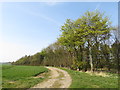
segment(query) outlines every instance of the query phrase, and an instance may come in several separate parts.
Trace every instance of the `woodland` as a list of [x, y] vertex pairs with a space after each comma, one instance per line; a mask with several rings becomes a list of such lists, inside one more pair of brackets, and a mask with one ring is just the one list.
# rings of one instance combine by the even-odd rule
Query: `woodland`
[[92, 72], [97, 71], [101, 71], [118, 72], [119, 62], [120, 52], [119, 54], [120, 48], [120, 43], [118, 39], [118, 27], [116, 26], [112, 26], [112, 22], [111, 22], [109, 17], [105, 16], [105, 14], [100, 12], [101, 11], [95, 10], [97, 11], [87, 11], [77, 19], [75, 20], [67, 19], [64, 24], [60, 27], [61, 35], [57, 38], [56, 42], [53, 43], [39, 52], [33, 55], [26, 55], [22, 57], [18, 60], [14, 62], [11, 63], [14, 65], [26, 65], [41, 66], [45, 66], [64, 67], [69, 68], [73, 70], [92, 71]]

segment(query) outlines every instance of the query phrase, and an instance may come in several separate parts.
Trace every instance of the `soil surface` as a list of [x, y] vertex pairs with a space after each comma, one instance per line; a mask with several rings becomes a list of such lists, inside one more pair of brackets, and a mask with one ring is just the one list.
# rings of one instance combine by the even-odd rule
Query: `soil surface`
[[69, 88], [69, 87], [71, 84], [72, 80], [70, 76], [66, 71], [53, 67], [47, 67], [50, 71], [50, 75], [48, 79], [38, 84], [31, 88]]

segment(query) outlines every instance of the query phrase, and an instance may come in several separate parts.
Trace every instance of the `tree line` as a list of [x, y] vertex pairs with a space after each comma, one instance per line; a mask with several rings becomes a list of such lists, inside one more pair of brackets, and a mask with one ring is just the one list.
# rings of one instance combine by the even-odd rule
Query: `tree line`
[[50, 45], [46, 48], [32, 56], [27, 56], [27, 55], [12, 63], [12, 64], [17, 65], [39, 65], [52, 66], [67, 67], [76, 70], [76, 69], [85, 71], [90, 70], [93, 72], [95, 70], [100, 70], [117, 71], [117, 70], [119, 66], [119, 59], [120, 53], [119, 55], [120, 47], [120, 43], [117, 36], [118, 28], [112, 26], [110, 21], [109, 18], [102, 13], [96, 10], [92, 12], [88, 11], [82, 16], [76, 20], [67, 19], [65, 23], [61, 26], [61, 31], [62, 33], [55, 43], [54, 43]]

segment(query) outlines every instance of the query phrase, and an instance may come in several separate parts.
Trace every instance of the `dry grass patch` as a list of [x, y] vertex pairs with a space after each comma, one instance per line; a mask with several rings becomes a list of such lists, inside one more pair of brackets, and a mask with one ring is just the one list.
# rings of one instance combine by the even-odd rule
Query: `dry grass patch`
[[96, 72], [86, 71], [87, 74], [91, 75], [95, 75], [105, 77], [109, 77], [111, 75], [106, 74], [108, 73], [102, 72]]

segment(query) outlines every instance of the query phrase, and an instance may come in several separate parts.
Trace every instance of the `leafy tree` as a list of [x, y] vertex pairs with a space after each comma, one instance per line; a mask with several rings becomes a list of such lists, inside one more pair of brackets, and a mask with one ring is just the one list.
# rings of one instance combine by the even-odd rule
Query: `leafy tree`
[[117, 69], [118, 65], [116, 68], [117, 63], [119, 59], [119, 54], [118, 50], [119, 42], [117, 38], [112, 38], [115, 40], [111, 41], [111, 39], [114, 35], [112, 37], [112, 29], [116, 29], [111, 27], [111, 22], [110, 22], [108, 17], [104, 16], [104, 14], [96, 10], [92, 12], [88, 11], [82, 16], [75, 20], [67, 19], [65, 23], [61, 26], [61, 31], [62, 33], [56, 42], [50, 45], [46, 48], [39, 52], [31, 56], [26, 56], [19, 59], [18, 61], [14, 62], [14, 64], [25, 65], [44, 65], [48, 66], [49, 65], [51, 66], [68, 67], [72, 69], [77, 69], [87, 71], [87, 70], [91, 70], [92, 72], [95, 70], [99, 70], [99, 68], [103, 69], [106, 68], [109, 70], [113, 69]]
[[[111, 29], [109, 23], [109, 21], [107, 17], [103, 17], [103, 14], [102, 14], [98, 11], [91, 12], [87, 11], [83, 16], [75, 21], [71, 21], [69, 18], [64, 25], [63, 25], [61, 29], [62, 33], [61, 37], [59, 39], [60, 42], [68, 48], [68, 50], [71, 49], [69, 50], [74, 50], [75, 54], [75, 55], [78, 61], [78, 51], [76, 51], [80, 49], [82, 51], [84, 44], [88, 45], [89, 53], [89, 58], [91, 67], [91, 71], [93, 71], [94, 68], [93, 63], [92, 52], [92, 48], [95, 43], [98, 43], [98, 41], [104, 39], [104, 40], [108, 38], [107, 36], [109, 36], [109, 32]], [[82, 59], [82, 54], [81, 57]], [[106, 34], [106, 38], [105, 36]], [[73, 60], [75, 61], [77, 60]]]

